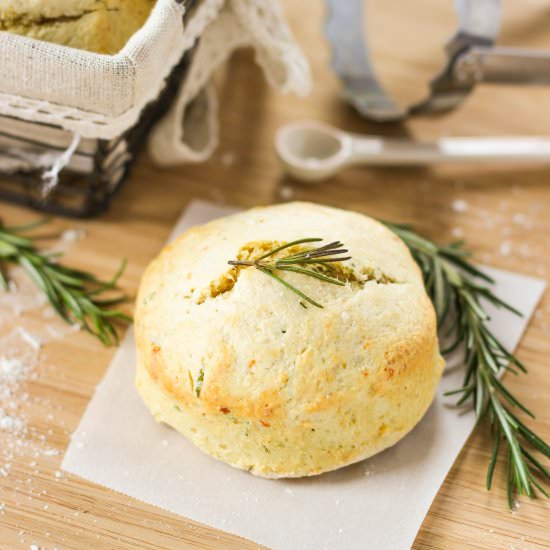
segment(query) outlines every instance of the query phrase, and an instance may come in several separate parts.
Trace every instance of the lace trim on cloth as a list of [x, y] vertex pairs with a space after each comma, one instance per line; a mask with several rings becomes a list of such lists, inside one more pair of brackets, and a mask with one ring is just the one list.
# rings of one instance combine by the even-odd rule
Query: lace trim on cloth
[[[149, 142], [149, 152], [156, 163], [164, 166], [188, 162], [201, 162], [210, 157], [217, 145], [218, 137], [217, 111], [219, 107], [214, 91], [208, 84], [212, 71], [227, 60], [235, 49], [251, 45], [255, 49], [257, 61], [262, 68], [269, 83], [284, 92], [293, 92], [303, 96], [309, 91], [310, 81], [308, 65], [300, 51], [294, 43], [277, 4], [267, 1], [234, 0], [227, 3], [216, 19], [205, 30], [194, 56], [188, 76], [182, 86], [179, 96], [168, 114], [156, 127]], [[202, 113], [197, 117], [197, 97]], [[194, 112], [194, 116], [188, 116], [189, 111]]]

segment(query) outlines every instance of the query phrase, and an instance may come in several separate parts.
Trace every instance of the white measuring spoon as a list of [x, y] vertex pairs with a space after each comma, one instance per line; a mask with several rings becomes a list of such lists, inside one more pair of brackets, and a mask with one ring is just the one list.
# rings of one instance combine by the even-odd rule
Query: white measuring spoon
[[422, 142], [409, 139], [384, 138], [377, 136], [366, 136], [348, 133], [327, 125], [312, 121], [290, 123], [278, 130], [275, 140], [277, 154], [290, 175], [302, 181], [313, 182], [328, 178], [345, 166], [357, 164], [384, 165], [424, 165], [437, 163], [506, 162], [550, 162], [550, 139], [534, 137], [488, 137], [442, 138], [434, 142]]

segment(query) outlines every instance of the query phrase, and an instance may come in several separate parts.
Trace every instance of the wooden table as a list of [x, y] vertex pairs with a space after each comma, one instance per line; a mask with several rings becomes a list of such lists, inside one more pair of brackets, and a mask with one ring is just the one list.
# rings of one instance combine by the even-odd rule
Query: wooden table
[[[242, 53], [230, 60], [228, 75], [219, 77], [222, 129], [220, 149], [208, 164], [159, 171], [145, 156], [107, 214], [98, 219], [83, 222], [55, 219], [56, 229], [85, 226], [88, 236], [70, 249], [66, 259], [76, 266], [92, 269], [104, 277], [112, 273], [124, 255], [130, 262], [121, 284], [134, 293], [144, 267], [157, 253], [176, 219], [193, 197], [246, 207], [293, 199], [317, 201], [356, 209], [382, 218], [414, 223], [420, 231], [443, 241], [463, 235], [481, 262], [541, 278], [550, 278], [550, 170], [539, 167], [493, 166], [427, 169], [348, 169], [335, 180], [315, 186], [302, 186], [285, 178], [275, 158], [272, 145], [274, 131], [282, 124], [299, 118], [318, 118], [357, 132], [409, 133], [429, 139], [440, 135], [545, 134], [550, 126], [550, 93], [547, 89], [479, 88], [462, 109], [441, 119], [418, 118], [403, 126], [379, 127], [363, 121], [338, 99], [339, 85], [329, 69], [328, 52], [321, 35], [322, 9], [318, 2], [287, 0], [284, 4], [291, 25], [311, 61], [316, 86], [308, 99], [282, 96], [268, 87], [249, 53]], [[86, 334], [76, 333], [69, 338], [45, 346], [37, 379], [27, 382], [28, 399], [24, 405], [36, 438], [42, 436], [61, 453], [55, 456], [16, 455], [9, 475], [0, 478], [0, 549], [27, 548], [32, 544], [52, 549], [112, 549], [253, 548], [257, 545], [184, 519], [71, 476], [56, 477], [68, 440], [115, 351], [106, 349]], [[489, 494], [484, 488], [489, 442], [485, 429], [475, 431], [457, 460], [433, 504], [416, 539], [415, 548], [495, 548], [510, 549], [550, 547], [549, 501], [522, 501], [520, 509], [511, 514], [506, 507], [502, 467], [498, 471], [494, 490]], [[424, 0], [418, 8], [431, 9], [429, 20], [419, 20], [420, 32], [415, 32], [408, 13], [391, 18], [375, 3], [380, 19], [374, 37], [376, 50], [385, 61], [383, 74], [407, 92], [416, 81], [414, 74], [429, 73], [429, 54], [439, 50], [433, 37], [443, 37], [451, 28], [452, 12], [435, 1]], [[531, 368], [528, 375], [507, 380], [512, 390], [534, 410], [538, 419], [532, 423], [543, 437], [550, 440], [550, 409], [547, 405], [550, 386], [550, 296], [548, 292], [531, 322], [517, 354]], [[505, 5], [515, 24], [506, 26], [502, 42], [550, 47], [547, 33], [550, 11], [540, 0]], [[34, 213], [2, 203], [0, 210], [7, 223], [35, 219]], [[393, 13], [403, 12], [403, 3], [392, 0]]]

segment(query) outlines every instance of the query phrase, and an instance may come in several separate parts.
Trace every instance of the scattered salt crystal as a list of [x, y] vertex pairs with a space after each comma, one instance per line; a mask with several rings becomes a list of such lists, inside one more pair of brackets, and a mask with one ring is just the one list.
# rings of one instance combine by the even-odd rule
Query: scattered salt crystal
[[420, 183], [419, 188], [422, 191], [420, 192], [425, 192], [429, 191], [431, 186], [429, 181], [424, 181]]
[[338, 534], [340, 535], [343, 534], [344, 530], [343, 528], [339, 528], [338, 530]]
[[20, 432], [24, 426], [24, 421], [19, 418], [5, 414], [5, 412], [0, 408], [0, 430], [8, 431], [14, 433]]
[[486, 228], [492, 228], [494, 227], [496, 223], [494, 219], [490, 217], [485, 217], [483, 221]]
[[220, 159], [223, 166], [228, 167], [232, 166], [235, 162], [236, 160], [236, 156], [234, 153], [230, 152], [226, 152], [221, 155]]
[[76, 228], [74, 229], [69, 229], [64, 231], [61, 236], [61, 241], [68, 243], [73, 243], [83, 238], [86, 234], [86, 230], [83, 228]]
[[453, 237], [457, 238], [461, 238], [464, 234], [464, 232], [462, 228], [460, 227], [455, 227], [452, 229], [452, 233]]
[[499, 251], [502, 256], [507, 256], [510, 254], [511, 250], [511, 246], [510, 242], [506, 241], [504, 241], [500, 244]]
[[468, 209], [468, 203], [464, 200], [461, 199], [457, 199], [453, 201], [452, 206], [453, 211], [463, 213], [461, 212], [466, 212]]
[[56, 471], [55, 474], [54, 473], [56, 479], [61, 479], [63, 477], [63, 473], [60, 471]]
[[481, 259], [483, 263], [488, 264], [491, 262], [491, 255], [488, 253], [482, 253], [480, 256]]
[[38, 350], [41, 348], [41, 342], [39, 338], [33, 335], [27, 330], [23, 327], [19, 326], [17, 329], [20, 335], [33, 349]]
[[374, 467], [368, 468], [367, 466], [364, 471], [364, 476], [366, 477], [370, 477], [374, 472]]
[[51, 318], [55, 317], [56, 314], [53, 308], [49, 307], [46, 307], [42, 313], [42, 316], [45, 318]]
[[512, 220], [515, 224], [519, 225], [523, 225], [525, 224], [527, 219], [525, 215], [521, 213], [515, 213], [512, 218]]
[[63, 337], [63, 333], [50, 324], [49, 323], [46, 327], [48, 334], [51, 338], [55, 340], [60, 339]]
[[294, 195], [294, 191], [292, 187], [288, 186], [283, 186], [280, 190], [280, 195], [282, 199], [286, 200], [290, 200]]
[[47, 449], [42, 451], [42, 455], [47, 456], [55, 456], [59, 454], [59, 451], [56, 449]]
[[39, 546], [35, 544], [31, 544], [29, 548], [31, 550], [40, 550]]
[[18, 358], [14, 357], [10, 358], [6, 357], [0, 357], [0, 382], [17, 382], [23, 378], [26, 370], [24, 365], [22, 361]]
[[289, 494], [293, 494], [293, 490], [287, 487], [286, 489], [285, 487], [285, 493]]

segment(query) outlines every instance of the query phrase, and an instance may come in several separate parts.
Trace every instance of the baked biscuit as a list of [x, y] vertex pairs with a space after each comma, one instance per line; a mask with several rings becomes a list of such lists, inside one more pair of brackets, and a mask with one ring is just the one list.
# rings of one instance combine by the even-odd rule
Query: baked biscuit
[[[425, 291], [421, 275], [405, 244], [384, 226], [362, 214], [306, 203], [290, 203], [247, 211], [191, 229], [165, 248], [144, 273], [137, 301], [135, 325], [138, 358], [136, 387], [156, 419], [175, 428], [203, 451], [234, 466], [264, 477], [293, 477], [315, 475], [362, 460], [396, 443], [416, 425], [431, 404], [444, 364], [439, 352], [434, 309]], [[301, 274], [285, 272], [282, 276], [325, 307], [303, 307], [298, 296], [253, 266], [236, 270], [226, 263], [235, 258], [256, 258], [278, 244], [307, 237], [323, 237], [327, 242], [341, 239], [353, 258], [334, 267], [346, 286], [336, 286]]]
[[103, 54], [115, 54], [125, 45], [128, 40], [145, 22], [156, 0], [0, 0], [0, 31], [6, 31], [36, 39]]

